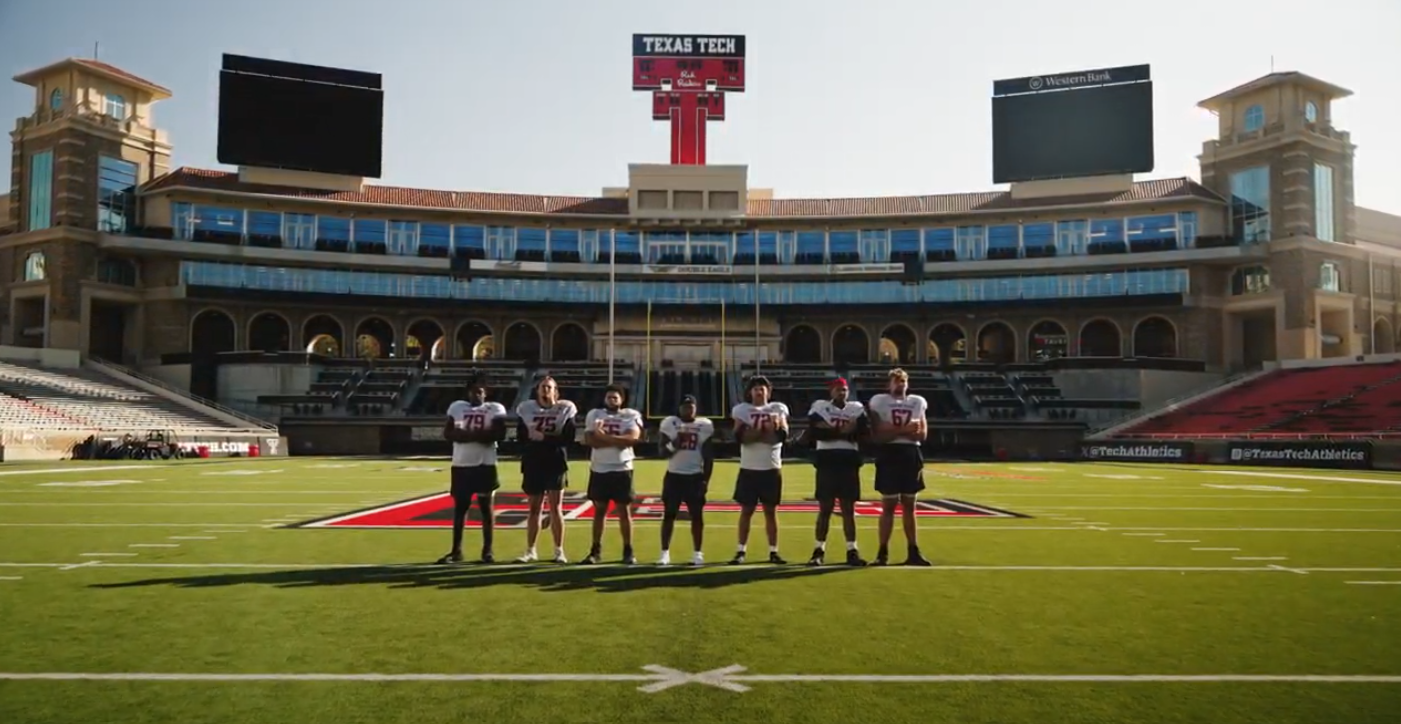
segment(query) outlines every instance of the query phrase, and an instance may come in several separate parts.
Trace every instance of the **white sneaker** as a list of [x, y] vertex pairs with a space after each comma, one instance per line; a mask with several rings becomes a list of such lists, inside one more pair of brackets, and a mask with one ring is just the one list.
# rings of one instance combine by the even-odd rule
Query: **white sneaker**
[[560, 550], [555, 553], [553, 558], [553, 562], [557, 564], [564, 564], [568, 563], [568, 559], [564, 551]]
[[526, 564], [535, 562], [539, 559], [535, 550], [529, 550], [514, 561], [519, 564]]
[[703, 553], [698, 551], [693, 554], [690, 565], [695, 566], [704, 566], [704, 558]]
[[661, 556], [656, 565], [661, 566], [668, 566], [672, 564], [670, 559], [669, 552], [663, 552]]

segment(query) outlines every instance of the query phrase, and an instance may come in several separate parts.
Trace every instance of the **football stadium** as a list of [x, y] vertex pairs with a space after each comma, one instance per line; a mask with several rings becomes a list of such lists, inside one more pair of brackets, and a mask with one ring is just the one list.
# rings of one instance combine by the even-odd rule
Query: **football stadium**
[[225, 54], [217, 78], [218, 169], [171, 165], [175, 142], [157, 120], [171, 89], [100, 60], [70, 57], [17, 75], [34, 104], [13, 126], [10, 188], [0, 207], [0, 509], [0, 722], [920, 722], [1357, 723], [1401, 720], [1401, 389], [1401, 217], [1354, 204], [1352, 137], [1331, 119], [1353, 91], [1298, 71], [1202, 90], [1219, 132], [1202, 141], [1198, 178], [1155, 178], [1153, 75], [1147, 64], [988, 80], [995, 190], [903, 197], [795, 198], [749, 184], [748, 166], [707, 164], [707, 130], [746, 89], [745, 36], [634, 35], [631, 92], [651, 94], [653, 120], [670, 125], [669, 162], [620, 160], [629, 184], [577, 197], [381, 186], [386, 98], [380, 73]]

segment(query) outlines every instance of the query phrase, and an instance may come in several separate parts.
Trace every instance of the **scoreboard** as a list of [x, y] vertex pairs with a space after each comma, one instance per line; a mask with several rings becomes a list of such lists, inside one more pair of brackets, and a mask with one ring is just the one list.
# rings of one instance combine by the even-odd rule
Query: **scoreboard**
[[637, 34], [633, 36], [633, 90], [653, 92], [653, 120], [670, 120], [672, 127], [672, 164], [703, 165], [705, 161], [705, 128], [707, 122], [725, 120], [725, 93], [745, 91], [745, 37], [734, 35], [693, 35]]

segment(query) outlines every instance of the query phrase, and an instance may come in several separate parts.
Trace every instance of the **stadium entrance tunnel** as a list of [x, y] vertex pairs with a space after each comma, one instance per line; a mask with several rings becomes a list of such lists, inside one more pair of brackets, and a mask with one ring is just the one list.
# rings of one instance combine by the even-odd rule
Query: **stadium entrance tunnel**
[[930, 363], [938, 365], [946, 365], [967, 360], [967, 343], [965, 331], [957, 325], [949, 323], [944, 323], [936, 326], [931, 330], [928, 341], [928, 356]]
[[340, 357], [343, 346], [343, 330], [341, 324], [333, 318], [326, 315], [316, 315], [306, 321], [303, 328], [303, 341], [304, 349], [307, 353], [324, 355], [330, 357]]
[[272, 353], [292, 349], [290, 324], [282, 315], [272, 312], [264, 312], [254, 317], [249, 324], [248, 335], [248, 346], [250, 350]]

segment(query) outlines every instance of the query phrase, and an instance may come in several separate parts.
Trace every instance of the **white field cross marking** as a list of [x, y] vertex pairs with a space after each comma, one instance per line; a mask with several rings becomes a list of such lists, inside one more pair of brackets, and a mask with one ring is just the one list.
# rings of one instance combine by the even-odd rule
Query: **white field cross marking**
[[1401, 684], [1401, 675], [1233, 675], [1229, 674], [1187, 675], [1127, 675], [961, 674], [865, 675], [856, 674], [780, 675], [745, 674], [746, 667], [736, 664], [695, 674], [659, 665], [643, 666], [644, 674], [531, 673], [409, 674], [331, 674], [325, 673], [277, 674], [82, 673], [0, 672], [0, 680], [27, 681], [76, 681], [245, 682], [574, 682], [639, 682], [638, 691], [650, 694], [690, 684], [714, 687], [737, 693], [749, 691], [752, 683], [904, 683], [1015, 682], [1192, 683], [1253, 682]]

